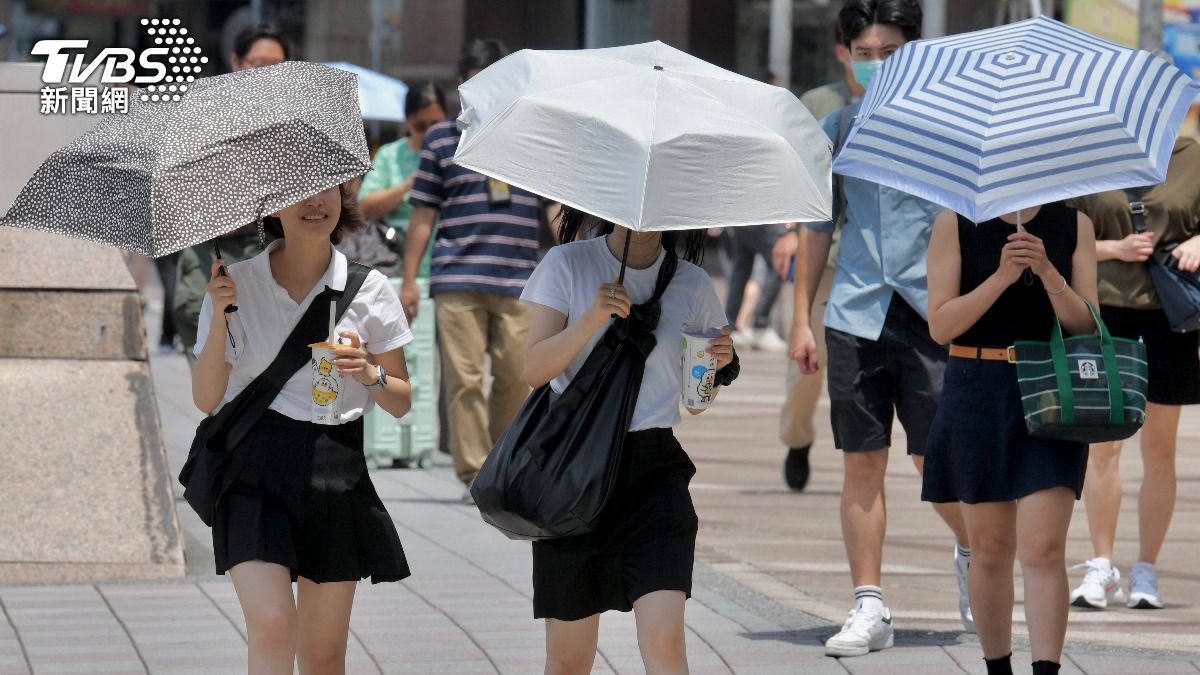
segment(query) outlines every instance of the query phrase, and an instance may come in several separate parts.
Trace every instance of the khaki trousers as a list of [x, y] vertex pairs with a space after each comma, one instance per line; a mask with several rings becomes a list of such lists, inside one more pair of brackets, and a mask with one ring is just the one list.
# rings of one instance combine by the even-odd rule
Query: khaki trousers
[[797, 448], [811, 445], [816, 438], [815, 419], [817, 406], [825, 382], [824, 371], [827, 358], [823, 317], [829, 297], [832, 283], [833, 269], [827, 268], [822, 277], [812, 309], [810, 321], [816, 342], [818, 359], [820, 366], [817, 372], [810, 375], [803, 374], [797, 364], [789, 358], [786, 386], [786, 399], [781, 413], [779, 438], [787, 448]]
[[[458, 478], [468, 485], [472, 482], [495, 443], [511, 422], [528, 395], [529, 389], [523, 379], [523, 357], [529, 318], [528, 309], [515, 297], [487, 293], [454, 291], [438, 293], [435, 297], [439, 345], [449, 421], [451, 455]], [[490, 360], [492, 380], [490, 392], [485, 398], [485, 357]]]

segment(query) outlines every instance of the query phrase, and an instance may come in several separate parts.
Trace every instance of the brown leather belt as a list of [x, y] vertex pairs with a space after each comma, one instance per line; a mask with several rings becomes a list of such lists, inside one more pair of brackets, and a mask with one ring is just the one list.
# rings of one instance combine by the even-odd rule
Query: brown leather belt
[[1015, 347], [1000, 348], [978, 347], [951, 344], [949, 350], [949, 355], [953, 357], [969, 359], [978, 359], [996, 361], [1004, 361], [1010, 363], [1016, 363]]

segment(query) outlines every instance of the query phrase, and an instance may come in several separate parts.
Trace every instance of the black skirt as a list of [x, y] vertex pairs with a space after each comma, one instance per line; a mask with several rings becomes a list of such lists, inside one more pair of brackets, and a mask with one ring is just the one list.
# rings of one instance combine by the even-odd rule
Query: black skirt
[[669, 428], [630, 432], [626, 438], [617, 484], [596, 530], [586, 534], [533, 543], [534, 618], [551, 618], [569, 621], [578, 620], [609, 610], [630, 611], [635, 600], [653, 591], [671, 590], [690, 595], [698, 521], [687, 487], [696, 469]]
[[1200, 332], [1177, 333], [1172, 331], [1163, 309], [1135, 309], [1101, 306], [1100, 310], [1102, 318], [1112, 335], [1129, 339], [1142, 339], [1145, 345], [1148, 364], [1148, 401], [1163, 405], [1190, 405], [1200, 402]]
[[925, 457], [922, 496], [923, 501], [978, 503], [1013, 501], [1042, 490], [1065, 486], [1080, 497], [1086, 471], [1088, 448], [1086, 444], [1035, 438], [1028, 435], [1014, 366], [1005, 362], [951, 357], [947, 365], [942, 396], [933, 422]]
[[363, 454], [363, 419], [332, 427], [295, 420], [269, 409], [245, 441], [235, 450], [222, 481], [223, 492], [217, 503], [213, 525], [213, 540], [217, 574], [222, 574], [242, 561], [259, 560], [288, 567], [294, 582], [299, 576], [315, 582], [357, 581], [370, 576], [373, 583], [402, 580], [411, 574], [397, 532], [370, 479]]

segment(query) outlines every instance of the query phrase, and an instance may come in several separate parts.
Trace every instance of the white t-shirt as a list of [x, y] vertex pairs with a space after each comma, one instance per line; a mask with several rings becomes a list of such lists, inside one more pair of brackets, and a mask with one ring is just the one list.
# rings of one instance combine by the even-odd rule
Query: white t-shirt
[[[676, 273], [660, 302], [662, 313], [656, 330], [657, 344], [648, 359], [631, 425], [629, 431], [675, 427], [681, 420], [680, 408], [684, 379], [681, 363], [683, 326], [716, 328], [726, 326], [728, 322], [712, 282], [706, 273], [694, 264], [679, 259]], [[523, 301], [548, 307], [566, 315], [569, 324], [579, 319], [592, 305], [597, 287], [616, 279], [621, 263], [609, 249], [603, 236], [592, 239], [555, 246], [538, 265], [526, 285], [521, 297]], [[665, 250], [650, 268], [639, 270], [627, 267], [624, 286], [634, 304], [646, 302], [652, 297], [659, 270], [665, 257]], [[551, 381], [551, 388], [558, 393], [563, 392], [608, 327], [597, 331], [564, 372]]]
[[[230, 401], [271, 364], [284, 342], [316, 296], [326, 288], [345, 289], [348, 263], [346, 256], [334, 249], [329, 267], [304, 300], [298, 305], [275, 280], [270, 270], [269, 253], [283, 247], [284, 240], [277, 240], [256, 257], [228, 266], [227, 271], [236, 283], [238, 311], [230, 316], [229, 327], [237, 346], [230, 346], [228, 336], [224, 336], [226, 361], [233, 365], [224, 399]], [[354, 331], [360, 336], [363, 348], [371, 354], [386, 353], [410, 343], [413, 337], [398, 298], [387, 277], [372, 269], [337, 325], [337, 332]], [[312, 374], [307, 367], [299, 370], [286, 384], [269, 408], [294, 419], [311, 421], [312, 395]], [[350, 422], [359, 417], [374, 404], [365, 387], [348, 376], [338, 423]], [[203, 352], [209, 335], [213, 310], [210, 296], [205, 295], [199, 319], [198, 336], [194, 351], [198, 356]]]

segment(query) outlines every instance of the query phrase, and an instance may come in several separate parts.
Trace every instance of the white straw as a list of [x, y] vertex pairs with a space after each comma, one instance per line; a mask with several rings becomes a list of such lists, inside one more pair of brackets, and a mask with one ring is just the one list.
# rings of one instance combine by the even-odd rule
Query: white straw
[[326, 342], [331, 345], [337, 344], [336, 340], [337, 336], [335, 335], [336, 327], [335, 325], [336, 321], [336, 300], [330, 300], [329, 328], [328, 332], [329, 336]]

